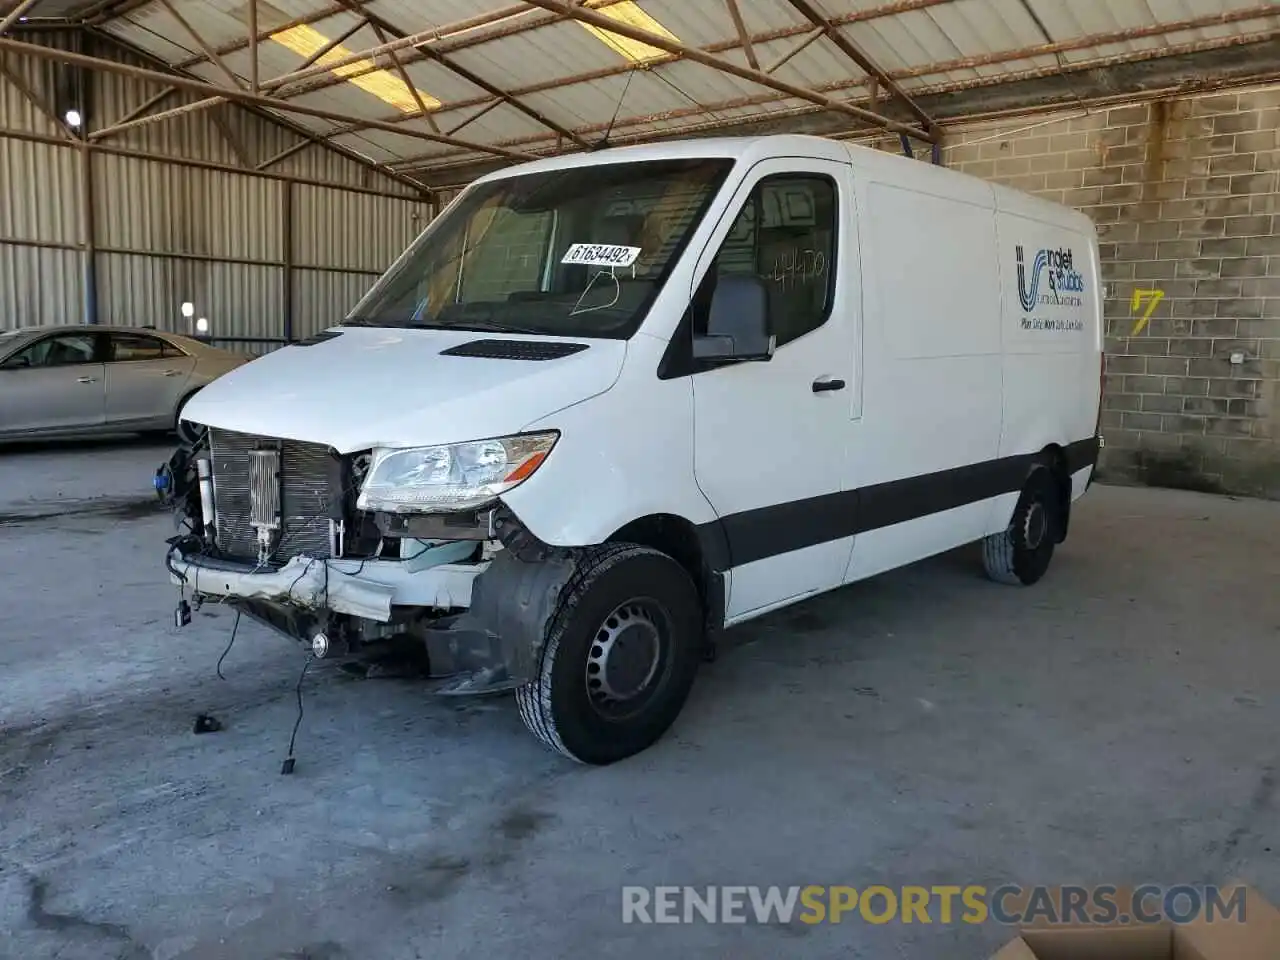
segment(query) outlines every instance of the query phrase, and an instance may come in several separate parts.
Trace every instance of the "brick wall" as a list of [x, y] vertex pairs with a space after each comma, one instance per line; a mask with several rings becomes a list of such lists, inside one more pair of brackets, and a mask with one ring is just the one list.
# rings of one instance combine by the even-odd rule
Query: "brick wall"
[[[1105, 314], [1108, 367], [1103, 422], [1106, 444], [1100, 473], [1115, 479], [1280, 498], [1280, 182], [1280, 86], [1240, 92], [1034, 117], [949, 130], [944, 160], [949, 166], [1082, 209], [1098, 224], [1106, 289]], [[1146, 306], [1132, 310], [1134, 290], [1164, 291], [1148, 322], [1136, 333]]]

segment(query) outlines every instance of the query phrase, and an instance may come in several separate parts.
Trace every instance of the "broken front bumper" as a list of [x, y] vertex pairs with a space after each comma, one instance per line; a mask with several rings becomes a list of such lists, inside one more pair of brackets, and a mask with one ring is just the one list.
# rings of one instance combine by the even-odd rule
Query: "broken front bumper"
[[279, 569], [261, 569], [201, 555], [185, 555], [175, 546], [167, 559], [172, 581], [202, 596], [274, 601], [312, 610], [326, 610], [384, 623], [391, 621], [392, 606], [456, 610], [470, 607], [473, 580], [489, 565], [487, 561], [460, 563], [455, 561], [475, 551], [474, 543], [448, 543], [428, 548], [411, 560], [320, 559], [297, 555]]
[[[517, 687], [536, 676], [548, 627], [562, 592], [576, 569], [575, 555], [561, 550], [528, 562], [505, 548], [488, 560], [462, 563], [457, 560], [474, 553], [475, 543], [456, 542], [433, 545], [434, 555], [417, 554], [410, 560], [326, 560], [298, 556], [277, 570], [261, 570], [202, 555], [184, 554], [179, 546], [172, 547], [167, 560], [173, 582], [201, 597], [225, 598], [248, 615], [290, 637], [304, 642], [335, 613], [391, 625], [394, 608], [427, 608], [442, 614], [414, 634], [425, 643], [433, 675], [446, 680], [436, 693], [481, 694]], [[389, 626], [391, 634], [401, 626]]]

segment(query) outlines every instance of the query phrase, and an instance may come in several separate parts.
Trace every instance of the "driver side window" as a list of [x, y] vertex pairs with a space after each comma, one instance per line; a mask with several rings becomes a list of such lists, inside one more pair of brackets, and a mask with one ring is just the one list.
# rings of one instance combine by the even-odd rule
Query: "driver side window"
[[829, 318], [833, 296], [838, 204], [835, 183], [825, 176], [804, 174], [784, 174], [764, 178], [758, 183], [726, 236], [712, 268], [717, 278], [730, 275], [754, 275], [764, 281], [768, 290], [770, 317], [778, 348], [820, 327]]
[[91, 334], [46, 337], [27, 347], [8, 359], [4, 365], [6, 369], [44, 368], [89, 363], [93, 362], [95, 351], [95, 337]]

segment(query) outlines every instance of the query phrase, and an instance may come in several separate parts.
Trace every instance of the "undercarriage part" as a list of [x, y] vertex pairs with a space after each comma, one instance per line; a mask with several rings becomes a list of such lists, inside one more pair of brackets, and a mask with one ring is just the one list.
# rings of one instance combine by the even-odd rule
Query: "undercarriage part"
[[494, 520], [497, 509], [491, 508], [486, 510], [451, 514], [411, 515], [384, 513], [376, 513], [376, 523], [379, 531], [385, 536], [426, 540], [459, 540], [482, 541], [496, 539]]
[[459, 618], [465, 628], [478, 631], [496, 641], [504, 663], [513, 682], [526, 682], [535, 676], [545, 638], [546, 625], [555, 612], [560, 594], [578, 569], [575, 551], [548, 548], [549, 554], [536, 562], [527, 562], [511, 549], [499, 552], [487, 568], [473, 583], [470, 609]]
[[207, 456], [201, 456], [196, 458], [195, 462], [198, 481], [198, 491], [200, 503], [201, 531], [207, 537], [215, 537], [215, 518], [213, 506], [213, 483], [210, 462]]
[[192, 530], [198, 530], [198, 521], [202, 514], [200, 488], [196, 460], [201, 453], [201, 448], [194, 449], [180, 445], [167, 461], [156, 470], [154, 484], [157, 494], [163, 504], [173, 509], [178, 520], [187, 521]]
[[564, 553], [563, 549], [548, 545], [532, 534], [516, 516], [505, 505], [501, 505], [495, 509], [492, 522], [495, 536], [512, 555], [527, 563], [537, 562], [550, 558], [557, 553]]
[[231, 601], [236, 610], [287, 638], [308, 645], [316, 659], [369, 662], [398, 652], [402, 657], [407, 646], [416, 647], [432, 681], [431, 693], [442, 695], [473, 695], [500, 692], [518, 687], [523, 680], [513, 674], [505, 658], [504, 646], [497, 637], [468, 622], [463, 614], [434, 618], [410, 614], [396, 624], [382, 624], [344, 615], [322, 615], [283, 603], [244, 599]]

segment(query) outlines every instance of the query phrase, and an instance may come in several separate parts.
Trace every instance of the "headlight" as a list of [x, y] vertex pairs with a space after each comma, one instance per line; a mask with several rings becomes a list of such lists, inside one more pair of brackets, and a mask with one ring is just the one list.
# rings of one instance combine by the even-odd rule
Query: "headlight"
[[531, 476], [546, 458], [558, 438], [558, 432], [549, 432], [421, 448], [375, 451], [373, 461], [357, 502], [360, 510], [405, 513], [465, 510], [486, 504]]

